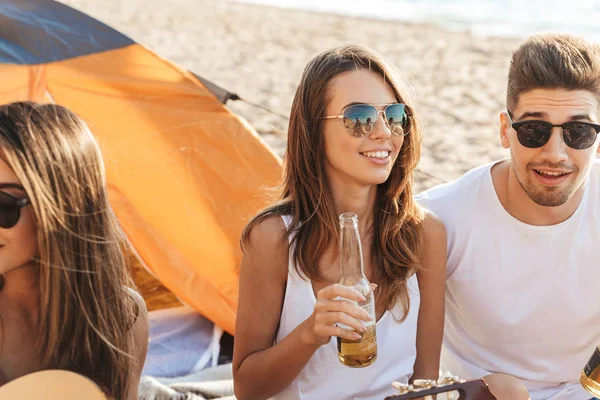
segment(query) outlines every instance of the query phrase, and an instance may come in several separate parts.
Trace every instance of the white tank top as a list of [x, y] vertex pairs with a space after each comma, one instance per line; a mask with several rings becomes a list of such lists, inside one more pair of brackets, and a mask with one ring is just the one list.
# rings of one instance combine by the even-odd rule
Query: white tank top
[[[417, 319], [420, 299], [416, 275], [408, 279], [408, 285], [410, 300], [410, 308], [407, 318], [401, 323], [395, 322], [402, 317], [402, 307], [398, 304], [390, 311], [386, 311], [376, 324], [376, 331], [378, 351], [376, 362], [366, 368], [352, 368], [342, 365], [337, 356], [337, 340], [334, 336], [329, 343], [320, 347], [314, 354], [304, 368], [292, 383], [273, 399], [282, 400], [334, 399], [338, 400], [365, 399], [381, 400], [395, 392], [390, 383], [397, 381], [406, 383], [412, 373], [416, 355], [416, 339]], [[290, 245], [289, 270], [284, 301], [276, 342], [281, 341], [312, 314], [316, 300], [311, 281], [300, 276], [293, 265], [292, 250]], [[290, 217], [283, 217], [286, 227], [290, 225]]]
[[597, 159], [593, 166], [580, 204], [572, 216], [562, 223], [551, 226], [532, 226], [515, 219], [503, 207], [496, 194], [491, 175], [491, 164], [474, 169], [456, 181], [430, 190], [417, 197], [418, 202], [439, 216], [446, 225], [448, 241], [448, 267], [445, 333], [441, 367], [465, 379], [477, 378], [495, 372], [511, 374], [523, 380], [530, 391], [532, 400], [543, 399], [583, 400], [591, 397], [578, 383], [582, 369], [600, 341], [600, 163]]

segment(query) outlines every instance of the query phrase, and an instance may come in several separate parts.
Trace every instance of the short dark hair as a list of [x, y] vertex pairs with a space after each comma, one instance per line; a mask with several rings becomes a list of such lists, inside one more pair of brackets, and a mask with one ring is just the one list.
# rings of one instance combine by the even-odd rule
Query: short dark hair
[[587, 43], [584, 39], [566, 34], [539, 34], [529, 38], [513, 53], [508, 75], [507, 98], [507, 107], [510, 112], [516, 107], [520, 95], [535, 89], [543, 89], [586, 90], [592, 92], [600, 102], [600, 45]]

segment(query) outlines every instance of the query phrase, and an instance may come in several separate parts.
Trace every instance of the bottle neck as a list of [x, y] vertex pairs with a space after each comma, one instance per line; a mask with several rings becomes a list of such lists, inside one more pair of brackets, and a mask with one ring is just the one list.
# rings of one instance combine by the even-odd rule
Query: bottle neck
[[343, 223], [342, 221], [340, 228], [340, 258], [341, 276], [345, 279], [359, 280], [364, 277], [362, 249], [357, 223]]

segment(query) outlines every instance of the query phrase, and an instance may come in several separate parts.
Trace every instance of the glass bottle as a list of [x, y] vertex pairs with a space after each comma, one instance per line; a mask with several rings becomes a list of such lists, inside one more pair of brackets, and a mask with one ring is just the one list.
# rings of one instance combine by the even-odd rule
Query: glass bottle
[[580, 381], [581, 385], [590, 393], [595, 397], [600, 398], [600, 345], [595, 350], [585, 367], [581, 374]]
[[[371, 315], [372, 320], [364, 323], [367, 329], [365, 333], [361, 333], [361, 339], [355, 340], [337, 337], [338, 359], [346, 366], [358, 368], [369, 366], [374, 363], [377, 357], [376, 321], [374, 294], [371, 286], [364, 274], [361, 242], [358, 227], [358, 216], [353, 213], [344, 213], [339, 216], [340, 230], [339, 254], [340, 258], [341, 276], [339, 283], [343, 285], [353, 287], [367, 299], [357, 304]], [[341, 328], [353, 330], [354, 329], [338, 323]]]

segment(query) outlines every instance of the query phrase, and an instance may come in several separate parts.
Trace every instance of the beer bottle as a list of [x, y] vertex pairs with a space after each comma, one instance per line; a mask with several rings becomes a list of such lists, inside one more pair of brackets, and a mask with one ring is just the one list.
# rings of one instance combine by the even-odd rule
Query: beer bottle
[[595, 397], [600, 398], [600, 346], [597, 347], [582, 372], [580, 380], [581, 385], [590, 393]]
[[[362, 250], [358, 226], [358, 216], [353, 213], [344, 213], [339, 216], [340, 232], [339, 252], [341, 272], [340, 284], [354, 288], [364, 296], [366, 300], [357, 304], [371, 315], [372, 320], [365, 323], [367, 329], [365, 333], [361, 333], [361, 339], [353, 340], [337, 337], [339, 360], [346, 366], [358, 368], [368, 366], [375, 362], [377, 355], [376, 328], [376, 321], [374, 294], [370, 284], [364, 276]], [[352, 328], [338, 323], [341, 328], [353, 330]]]

